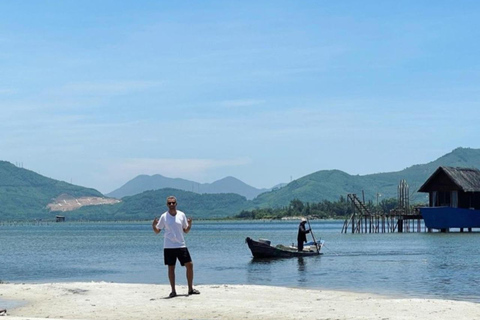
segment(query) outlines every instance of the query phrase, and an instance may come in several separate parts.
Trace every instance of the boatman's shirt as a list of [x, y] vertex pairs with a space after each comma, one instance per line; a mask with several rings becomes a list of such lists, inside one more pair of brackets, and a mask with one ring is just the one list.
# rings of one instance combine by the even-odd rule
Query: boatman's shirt
[[181, 211], [177, 210], [176, 216], [173, 216], [167, 212], [163, 213], [160, 218], [156, 226], [160, 230], [164, 230], [164, 249], [178, 248], [182, 248], [186, 247], [186, 245], [184, 237], [184, 233], [183, 229], [186, 229], [188, 226], [186, 215]]

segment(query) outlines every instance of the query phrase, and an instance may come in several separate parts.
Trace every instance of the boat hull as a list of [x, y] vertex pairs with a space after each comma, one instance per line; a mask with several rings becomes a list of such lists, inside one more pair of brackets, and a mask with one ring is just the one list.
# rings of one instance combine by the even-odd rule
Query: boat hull
[[321, 254], [320, 251], [322, 245], [320, 242], [318, 253], [316, 250], [308, 251], [297, 251], [297, 249], [280, 245], [274, 247], [267, 243], [259, 241], [256, 241], [248, 237], [245, 240], [248, 245], [251, 251], [254, 258], [281, 258], [296, 257], [313, 256], [317, 256]]

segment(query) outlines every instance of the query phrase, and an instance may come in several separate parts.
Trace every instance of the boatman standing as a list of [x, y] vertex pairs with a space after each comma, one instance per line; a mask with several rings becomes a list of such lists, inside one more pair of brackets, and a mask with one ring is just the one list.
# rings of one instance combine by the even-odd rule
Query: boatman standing
[[153, 231], [157, 234], [164, 230], [164, 264], [168, 266], [168, 276], [171, 287], [171, 292], [169, 297], [173, 298], [177, 295], [175, 285], [175, 270], [176, 260], [178, 259], [181, 265], [186, 267], [186, 275], [188, 286], [188, 295], [201, 293], [199, 291], [193, 288], [193, 263], [185, 242], [184, 233], [188, 233], [190, 231], [192, 224], [192, 219], [187, 217], [182, 211], [176, 209], [177, 201], [174, 196], [169, 196], [167, 199], [167, 203], [168, 211], [167, 211], [161, 215], [160, 219], [155, 218], [152, 224]]
[[307, 230], [305, 226], [307, 221], [305, 218], [302, 218], [300, 223], [299, 225], [297, 239], [297, 245], [298, 251], [303, 251], [304, 243], [307, 241], [306, 234], [310, 232], [310, 230]]

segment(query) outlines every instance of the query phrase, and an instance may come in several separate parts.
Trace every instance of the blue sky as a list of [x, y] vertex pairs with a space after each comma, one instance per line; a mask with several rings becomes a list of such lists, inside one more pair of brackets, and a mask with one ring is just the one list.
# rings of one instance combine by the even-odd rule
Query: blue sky
[[257, 188], [270, 187], [320, 170], [339, 169], [353, 175], [397, 171], [415, 164], [430, 162], [458, 147], [479, 148], [480, 121], [480, 1], [129, 1], [66, 1], [0, 1], [0, 158], [49, 177], [96, 189], [107, 194], [140, 174], [159, 174], [206, 183], [231, 175]]

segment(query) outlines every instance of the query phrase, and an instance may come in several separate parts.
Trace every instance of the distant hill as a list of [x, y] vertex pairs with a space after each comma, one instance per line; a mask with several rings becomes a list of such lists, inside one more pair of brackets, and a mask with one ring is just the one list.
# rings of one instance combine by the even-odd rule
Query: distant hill
[[17, 167], [9, 162], [4, 161], [0, 161], [0, 220], [7, 220], [42, 219], [56, 216], [45, 208], [52, 200], [63, 194], [67, 194], [74, 197], [104, 197], [101, 193], [94, 189], [77, 186], [64, 182], [48, 178], [26, 169]]
[[316, 172], [293, 181], [280, 189], [261, 194], [252, 201], [252, 207], [276, 207], [288, 205], [291, 200], [296, 198], [304, 202], [319, 202], [323, 200], [337, 201], [341, 195], [345, 197], [350, 193], [355, 193], [361, 198], [364, 191], [366, 201], [376, 201], [377, 193], [379, 194], [379, 199], [397, 198], [397, 188], [400, 181], [405, 178], [410, 188], [410, 203], [426, 203], [426, 194], [415, 192], [439, 166], [465, 167], [480, 168], [480, 149], [458, 148], [428, 164], [415, 165], [398, 172], [369, 174], [370, 175], [351, 175], [338, 170], [325, 170]]
[[107, 194], [108, 197], [112, 197], [120, 199], [126, 196], [130, 196], [150, 190], [156, 190], [166, 188], [171, 188], [203, 194], [235, 193], [245, 197], [248, 199], [253, 199], [261, 193], [269, 190], [267, 189], [258, 189], [248, 185], [241, 181], [233, 177], [227, 177], [212, 183], [200, 183], [188, 180], [177, 178], [169, 178], [158, 174], [150, 176], [148, 175], [140, 175], [129, 181], [121, 187]]
[[247, 206], [248, 200], [244, 197], [237, 194], [199, 194], [192, 192], [169, 188], [147, 191], [137, 195], [124, 197], [120, 203], [106, 206], [94, 206], [84, 207], [83, 208], [63, 214], [70, 220], [148, 220], [157, 217], [167, 210], [166, 203], [166, 198], [171, 195], [176, 196], [178, 203], [178, 209], [183, 211], [190, 217], [197, 219], [206, 219], [221, 218], [234, 215]]

